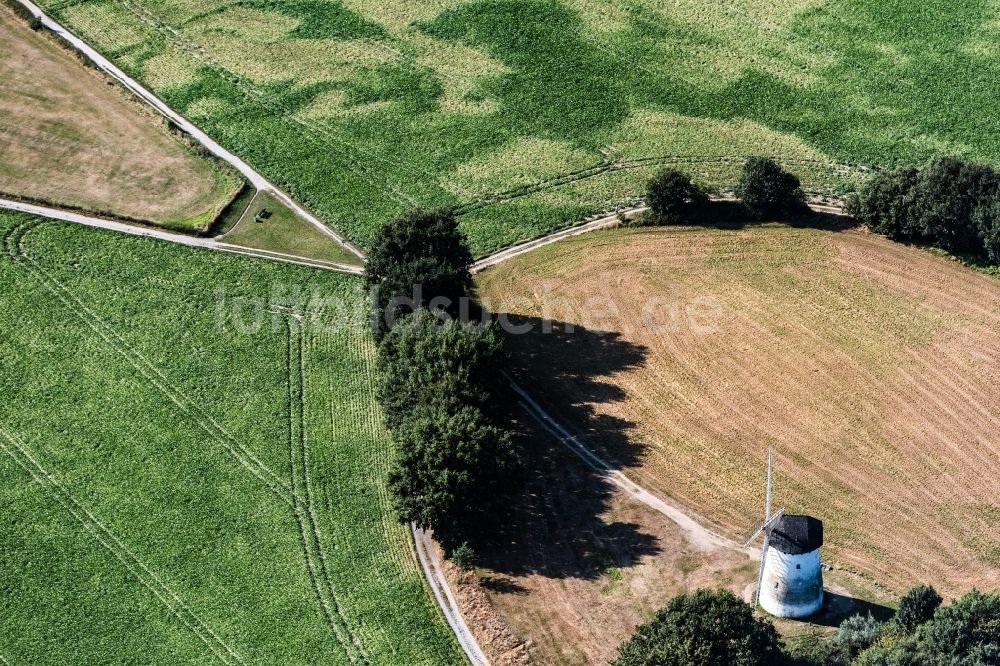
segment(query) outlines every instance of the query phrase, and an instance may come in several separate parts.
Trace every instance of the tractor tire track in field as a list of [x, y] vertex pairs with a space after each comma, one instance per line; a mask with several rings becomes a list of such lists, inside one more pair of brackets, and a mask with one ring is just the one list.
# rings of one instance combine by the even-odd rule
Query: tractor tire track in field
[[32, 221], [15, 227], [4, 236], [4, 246], [8, 256], [28, 269], [46, 289], [112, 349], [204, 432], [209, 438], [229, 454], [279, 499], [291, 505], [289, 484], [279, 477], [193, 400], [186, 395], [182, 389], [168, 379], [164, 373], [126, 341], [113, 326], [105, 321], [68, 288], [25, 253], [23, 246], [24, 236], [42, 224]]
[[22, 243], [26, 234], [45, 223], [32, 220], [7, 229], [3, 236], [4, 251], [12, 261], [24, 266], [66, 307], [206, 433], [221, 445], [276, 496], [292, 508], [313, 589], [319, 600], [327, 622], [353, 663], [368, 664], [368, 660], [360, 643], [350, 630], [336, 599], [325, 554], [321, 543], [308, 474], [308, 457], [304, 425], [302, 330], [300, 317], [290, 310], [273, 308], [272, 312], [283, 315], [287, 321], [288, 339], [287, 356], [289, 412], [289, 443], [292, 484], [283, 481], [215, 421], [203, 411], [146, 358], [133, 348], [107, 323], [69, 289], [31, 258], [24, 250]]
[[218, 660], [225, 664], [247, 664], [240, 654], [229, 645], [194, 612], [169, 585], [136, 556], [127, 546], [83, 505], [51, 474], [33, 457], [25, 444], [6, 430], [0, 429], [0, 448], [49, 495], [54, 499], [107, 550], [146, 588], [168, 609], [170, 613], [201, 640]]
[[[326, 147], [354, 153], [372, 161], [378, 161], [394, 170], [398, 169], [398, 165], [390, 165], [383, 159], [365, 150], [355, 143], [347, 141], [319, 123], [296, 117], [295, 111], [274, 101], [267, 93], [213, 60], [203, 47], [184, 33], [165, 22], [148, 9], [131, 0], [118, 0], [119, 4], [130, 14], [172, 43], [180, 50], [237, 88], [244, 96], [280, 117], [296, 125], [310, 138]], [[395, 186], [386, 178], [381, 179], [374, 175], [362, 161], [350, 159], [350, 163], [356, 172], [375, 187], [384, 188], [395, 202], [404, 207], [417, 207], [418, 201]]]
[[272, 306], [271, 312], [283, 316], [286, 324], [286, 364], [288, 388], [288, 429], [289, 461], [291, 476], [291, 504], [310, 581], [326, 621], [352, 663], [365, 664], [369, 662], [361, 643], [351, 630], [348, 622], [337, 600], [322, 542], [315, 511], [309, 475], [308, 449], [305, 428], [303, 329], [300, 315], [279, 306]]

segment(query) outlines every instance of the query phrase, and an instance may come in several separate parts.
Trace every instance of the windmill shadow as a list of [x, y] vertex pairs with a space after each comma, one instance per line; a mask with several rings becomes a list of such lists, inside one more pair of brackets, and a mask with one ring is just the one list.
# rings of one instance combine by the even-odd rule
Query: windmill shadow
[[823, 606], [817, 614], [803, 620], [811, 624], [826, 627], [838, 627], [844, 620], [855, 615], [866, 616], [870, 613], [879, 623], [893, 618], [895, 611], [887, 606], [825, 589]]

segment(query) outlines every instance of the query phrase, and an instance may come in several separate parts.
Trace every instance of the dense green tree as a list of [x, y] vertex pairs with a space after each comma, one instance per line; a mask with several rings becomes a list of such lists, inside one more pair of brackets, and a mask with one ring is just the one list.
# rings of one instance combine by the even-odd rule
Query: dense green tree
[[470, 269], [472, 257], [465, 238], [458, 228], [453, 214], [447, 210], [419, 210], [408, 213], [397, 220], [384, 225], [376, 232], [366, 263], [364, 281], [372, 299], [372, 326], [377, 338], [381, 338], [399, 317], [418, 308], [436, 304], [455, 314], [462, 298], [468, 295], [472, 284]]
[[918, 626], [914, 634], [901, 637], [881, 643], [863, 653], [856, 662], [859, 666], [995, 666], [1000, 663], [1000, 595], [972, 591], [947, 606], [939, 607], [930, 620]]
[[494, 418], [505, 406], [506, 385], [502, 373], [507, 358], [503, 338], [493, 323], [483, 324], [465, 323], [426, 309], [421, 309], [403, 319], [380, 343], [377, 363], [379, 371], [378, 396], [390, 429], [395, 429], [417, 406], [445, 396], [458, 403], [476, 406]]
[[900, 628], [907, 633], [912, 633], [920, 625], [930, 620], [942, 602], [942, 598], [933, 587], [923, 585], [911, 588], [901, 599], [895, 619]]
[[877, 173], [854, 195], [849, 199], [846, 211], [872, 230], [899, 241], [914, 241], [923, 239], [922, 230], [918, 227], [914, 210], [914, 192], [920, 171], [913, 167]]
[[761, 218], [774, 215], [781, 215], [798, 211], [804, 207], [804, 195], [801, 189], [799, 179], [794, 175], [786, 171], [772, 159], [760, 157], [751, 157], [745, 164], [734, 192], [754, 216]]
[[404, 522], [414, 521], [420, 527], [432, 529], [448, 551], [469, 537], [487, 531], [492, 527], [515, 486], [518, 457], [507, 433], [491, 425], [479, 409], [444, 399], [417, 406], [392, 432], [398, 453], [389, 475], [389, 482], [397, 515]]
[[676, 224], [682, 222], [700, 205], [704, 204], [707, 200], [707, 195], [685, 174], [675, 169], [664, 169], [655, 175], [647, 184], [646, 202], [650, 209], [656, 222], [662, 224]]
[[937, 157], [921, 170], [913, 191], [913, 207], [916, 224], [925, 240], [951, 252], [981, 254], [983, 247], [973, 216], [980, 203], [990, 200], [996, 194], [1000, 180], [995, 170], [987, 165], [965, 162], [952, 157]]
[[926, 625], [921, 638], [925, 656], [936, 659], [937, 663], [987, 664], [1000, 664], [1000, 595], [983, 593], [973, 590], [945, 607], [940, 608]]
[[973, 220], [982, 242], [985, 257], [993, 264], [1000, 265], [1000, 194], [991, 197], [986, 201], [980, 203], [973, 215]]
[[724, 664], [735, 666], [771, 666], [781, 663], [784, 657], [777, 632], [770, 622], [754, 617], [752, 608], [729, 591], [721, 590], [699, 590], [693, 593], [676, 596], [648, 622], [638, 627], [634, 635], [619, 647], [619, 655], [612, 666], [713, 666]]

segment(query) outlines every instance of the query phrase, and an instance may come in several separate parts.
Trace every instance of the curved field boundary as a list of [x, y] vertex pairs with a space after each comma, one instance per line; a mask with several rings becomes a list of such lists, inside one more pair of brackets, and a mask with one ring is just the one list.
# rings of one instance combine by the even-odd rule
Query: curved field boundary
[[[650, 210], [644, 204], [638, 206], [622, 209], [614, 213], [565, 228], [535, 239], [529, 240], [500, 251], [476, 261], [471, 267], [471, 273], [477, 273], [505, 261], [526, 253], [543, 246], [565, 239], [601, 229], [613, 227], [621, 223], [621, 218], [642, 213]], [[809, 207], [813, 211], [832, 215], [847, 216], [842, 207], [833, 205], [814, 204], [810, 202]], [[714, 201], [737, 201], [732, 197], [709, 197]]]
[[283, 203], [348, 251], [362, 259], [364, 255], [360, 250], [332, 230], [315, 216], [310, 213], [248, 164], [213, 140], [187, 119], [174, 111], [155, 95], [125, 73], [88, 44], [43, 12], [41, 8], [30, 0], [16, 0], [27, 10], [42, 21], [43, 25], [72, 46], [97, 67], [117, 81], [160, 114], [176, 125], [218, 158], [226, 162], [238, 171], [259, 190], [269, 191]]
[[288, 386], [288, 429], [289, 461], [291, 473], [291, 504], [310, 581], [327, 623], [353, 664], [370, 664], [359, 640], [351, 630], [336, 598], [320, 536], [309, 478], [308, 450], [304, 419], [304, 380], [303, 335], [301, 316], [276, 307], [270, 311], [285, 318], [287, 336], [286, 363]]
[[24, 236], [42, 223], [30, 221], [9, 229], [3, 238], [3, 245], [8, 256], [14, 261], [26, 267], [29, 271], [61, 304], [81, 321], [176, 407], [180, 412], [194, 423], [214, 442], [276, 497], [291, 506], [291, 487], [214, 419], [202, 409], [198, 402], [187, 396], [181, 388], [169, 380], [164, 373], [127, 342], [112, 325], [106, 322], [67, 287], [25, 253], [23, 246]]
[[456, 637], [467, 658], [473, 666], [490, 666], [490, 662], [466, 624], [443, 569], [443, 564], [430, 536], [423, 530], [417, 527], [415, 523], [410, 524], [421, 568], [441, 611]]
[[50, 219], [74, 223], [124, 234], [157, 239], [185, 246], [224, 252], [338, 272], [360, 275], [363, 271], [362, 267], [323, 261], [271, 251], [246, 248], [208, 238], [191, 236], [156, 229], [134, 226], [111, 220], [86, 215], [78, 213], [5, 199], [0, 199], [0, 208], [29, 214]]
[[7, 442], [0, 440], [0, 446], [48, 495], [59, 503], [89, 533], [124, 566], [126, 570], [156, 597], [176, 619], [203, 642], [217, 660], [225, 664], [246, 664], [241, 655], [229, 645], [194, 612], [167, 583], [146, 565], [112, 532], [68, 491], [63, 485], [35, 459], [24, 443], [6, 430], [0, 429], [0, 433]]
[[505, 373], [513, 389], [520, 399], [520, 405], [540, 426], [554, 437], [567, 449], [583, 461], [585, 465], [631, 497], [665, 516], [677, 525], [684, 533], [694, 548], [701, 550], [731, 549], [743, 550], [737, 543], [703, 526], [674, 505], [670, 504], [632, 481], [623, 473], [601, 458], [552, 417], [526, 392]]
[[[611, 161], [606, 156], [602, 163], [585, 169], [569, 172], [530, 184], [485, 196], [478, 200], [453, 207], [453, 211], [458, 217], [492, 205], [517, 199], [596, 177], [610, 172], [634, 169], [657, 165], [742, 165], [748, 156], [677, 156], [665, 155], [617, 161]], [[779, 156], [768, 156], [784, 165], [823, 170], [842, 175], [875, 171], [876, 168], [863, 165], [829, 162], [818, 160], [783, 158]]]

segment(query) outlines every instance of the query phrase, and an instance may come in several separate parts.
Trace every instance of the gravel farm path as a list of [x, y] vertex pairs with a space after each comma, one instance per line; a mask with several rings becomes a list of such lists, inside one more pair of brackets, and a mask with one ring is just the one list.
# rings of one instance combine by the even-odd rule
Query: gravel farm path
[[257, 258], [305, 266], [320, 269], [359, 275], [364, 271], [362, 267], [323, 261], [308, 258], [269, 251], [246, 248], [210, 239], [131, 225], [63, 210], [4, 199], [0, 199], [0, 208], [34, 215], [40, 217], [69, 222], [135, 236], [153, 238], [186, 246], [245, 255]]

